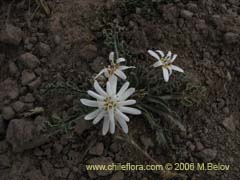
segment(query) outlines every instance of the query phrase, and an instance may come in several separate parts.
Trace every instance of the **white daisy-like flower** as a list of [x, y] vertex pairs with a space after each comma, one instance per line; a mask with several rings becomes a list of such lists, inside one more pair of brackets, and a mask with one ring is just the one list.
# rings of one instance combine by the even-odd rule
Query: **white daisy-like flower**
[[135, 108], [129, 107], [131, 105], [135, 104], [136, 100], [132, 99], [126, 100], [135, 92], [135, 88], [129, 88], [129, 82], [125, 82], [117, 93], [117, 78], [113, 78], [113, 81], [108, 81], [106, 87], [106, 92], [102, 89], [97, 81], [94, 82], [94, 86], [96, 93], [90, 90], [86, 92], [91, 96], [97, 100], [80, 99], [81, 103], [87, 106], [92, 107], [96, 107], [96, 110], [86, 115], [84, 119], [87, 120], [93, 120], [93, 124], [96, 124], [103, 119], [103, 124], [102, 135], [106, 135], [109, 130], [112, 135], [115, 131], [115, 124], [118, 123], [121, 127], [125, 133], [128, 133], [128, 127], [127, 122], [129, 122], [129, 118], [126, 114], [138, 115], [141, 114], [141, 111]]
[[122, 58], [117, 58], [115, 61], [115, 56], [114, 52], [111, 52], [109, 55], [110, 65], [107, 65], [109, 66], [105, 68], [100, 71], [95, 78], [95, 79], [99, 77], [99, 76], [103, 74], [109, 79], [111, 79], [113, 77], [118, 77], [124, 80], [128, 77], [126, 75], [123, 71], [127, 69], [134, 68], [135, 68], [134, 66], [130, 66], [120, 65], [121, 62], [125, 62], [126, 60], [127, 59], [120, 57]]
[[173, 54], [173, 56], [171, 51], [168, 51], [167, 55], [165, 56], [163, 52], [164, 51], [158, 50], [154, 51], [152, 50], [148, 50], [148, 53], [156, 59], [157, 59], [157, 62], [153, 64], [153, 67], [157, 67], [161, 66], [162, 67], [164, 80], [167, 82], [169, 81], [169, 78], [172, 73], [173, 70], [183, 73], [184, 73], [184, 70], [179, 67], [172, 64], [175, 60], [177, 56], [176, 54]]

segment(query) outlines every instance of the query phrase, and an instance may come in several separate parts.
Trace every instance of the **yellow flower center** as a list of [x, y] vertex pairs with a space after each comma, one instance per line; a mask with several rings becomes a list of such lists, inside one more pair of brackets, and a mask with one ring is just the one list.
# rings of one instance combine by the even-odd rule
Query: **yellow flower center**
[[114, 109], [114, 111], [117, 105], [117, 104], [114, 100], [113, 101], [111, 97], [108, 97], [104, 99], [104, 108], [107, 112], [108, 111], [112, 109]]
[[171, 64], [170, 59], [166, 58], [161, 58], [160, 60], [163, 64], [164, 69], [165, 68], [168, 68], [172, 63]]
[[118, 64], [112, 64], [108, 66], [108, 72], [110, 76], [114, 74], [114, 72], [118, 69], [120, 65]]

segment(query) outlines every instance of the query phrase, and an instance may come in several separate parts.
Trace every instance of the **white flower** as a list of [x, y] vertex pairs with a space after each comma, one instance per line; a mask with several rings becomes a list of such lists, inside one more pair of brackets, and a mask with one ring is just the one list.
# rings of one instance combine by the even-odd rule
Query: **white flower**
[[128, 77], [126, 75], [123, 71], [130, 68], [136, 68], [133, 66], [128, 66], [120, 65], [121, 62], [125, 62], [126, 61], [125, 58], [120, 58], [116, 59], [116, 63], [115, 61], [115, 57], [114, 52], [111, 52], [109, 55], [110, 65], [107, 67], [101, 70], [97, 76], [96, 75], [95, 79], [99, 77], [99, 76], [103, 74], [109, 79], [113, 78], [111, 77], [116, 77], [116, 76], [124, 80]]
[[108, 81], [106, 87], [106, 92], [102, 89], [97, 81], [94, 82], [94, 87], [97, 93], [90, 91], [90, 90], [86, 92], [92, 97], [96, 99], [96, 100], [80, 99], [81, 103], [87, 106], [92, 107], [97, 107], [97, 109], [89, 114], [86, 115], [84, 119], [87, 120], [93, 120], [93, 124], [97, 124], [100, 120], [104, 119], [103, 123], [103, 127], [102, 131], [103, 135], [106, 135], [109, 130], [113, 134], [115, 131], [115, 126], [116, 122], [119, 124], [125, 133], [128, 133], [128, 129], [127, 122], [129, 122], [128, 116], [124, 114], [130, 114], [137, 115], [141, 114], [141, 111], [135, 108], [129, 107], [127, 107], [136, 103], [136, 100], [132, 99], [126, 100], [135, 92], [135, 88], [129, 88], [128, 90], [129, 84], [129, 82], [125, 82], [125, 83], [117, 93], [117, 78], [113, 78], [113, 80], [112, 81]]
[[178, 56], [175, 54], [172, 55], [171, 51], [168, 51], [167, 55], [165, 56], [163, 52], [164, 51], [156, 50], [155, 52], [152, 50], [148, 50], [148, 53], [152, 56], [157, 59], [157, 62], [153, 64], [153, 67], [157, 67], [162, 66], [163, 73], [164, 79], [167, 83], [169, 79], [169, 78], [172, 73], [172, 70], [178, 71], [179, 72], [184, 73], [184, 70], [177, 66], [173, 65], [172, 64], [176, 58]]

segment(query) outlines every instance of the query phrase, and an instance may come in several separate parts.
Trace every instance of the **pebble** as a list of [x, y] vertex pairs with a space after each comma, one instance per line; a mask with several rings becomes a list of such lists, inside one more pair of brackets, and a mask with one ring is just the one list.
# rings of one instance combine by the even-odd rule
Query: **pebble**
[[44, 43], [40, 42], [37, 47], [38, 51], [40, 55], [41, 56], [45, 57], [48, 56], [51, 51], [51, 50], [50, 46]]
[[36, 78], [36, 75], [32, 72], [25, 70], [22, 72], [22, 78], [21, 79], [22, 85], [26, 85], [32, 81]]
[[14, 110], [18, 113], [25, 111], [24, 110], [25, 103], [24, 105], [24, 103], [20, 101], [16, 101], [15, 104], [14, 102], [12, 106]]
[[11, 120], [13, 117], [14, 119], [15, 113], [11, 107], [9, 106], [5, 107], [2, 109], [2, 115], [5, 120]]
[[35, 90], [39, 88], [41, 84], [41, 79], [39, 76], [37, 79], [29, 83], [28, 85], [31, 90]]
[[228, 131], [233, 132], [236, 130], [236, 126], [234, 121], [234, 117], [232, 115], [230, 116], [225, 118], [222, 124], [223, 124], [223, 125]]
[[27, 94], [27, 95], [23, 97], [23, 101], [26, 103], [33, 103], [35, 100], [34, 96], [30, 93]]
[[15, 46], [19, 45], [23, 37], [23, 33], [21, 29], [21, 28], [15, 26], [10, 24], [7, 24], [5, 29], [0, 32], [0, 42], [7, 43], [5, 44], [17, 45]]
[[34, 55], [28, 52], [23, 54], [22, 54], [19, 59], [19, 60], [24, 66], [25, 67], [31, 69], [33, 69], [39, 66], [40, 62], [38, 58]]
[[103, 143], [98, 143], [93, 147], [89, 150], [89, 152], [92, 156], [93, 155], [101, 156], [102, 155], [104, 150], [104, 146]]
[[196, 157], [204, 161], [205, 162], [209, 162], [215, 159], [217, 155], [217, 150], [208, 148], [204, 149], [198, 153], [195, 154]]
[[181, 11], [181, 15], [184, 19], [188, 20], [192, 18], [193, 14], [191, 11], [186, 10], [183, 10]]

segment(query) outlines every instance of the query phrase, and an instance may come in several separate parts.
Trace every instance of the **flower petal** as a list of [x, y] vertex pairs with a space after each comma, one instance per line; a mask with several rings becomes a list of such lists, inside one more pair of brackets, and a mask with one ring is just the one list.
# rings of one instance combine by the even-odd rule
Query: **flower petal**
[[164, 57], [164, 52], [160, 50], [156, 50], [156, 52], [160, 54], [161, 57]]
[[173, 63], [177, 57], [177, 54], [174, 54], [171, 60], [171, 63]]
[[124, 58], [118, 58], [116, 62], [119, 64], [119, 63], [124, 62], [127, 60]]
[[127, 90], [130, 84], [129, 82], [125, 82], [117, 94], [118, 97], [121, 97], [123, 93]]
[[166, 56], [167, 59], [170, 59], [172, 55], [172, 52], [170, 51], [169, 50]]
[[113, 63], [114, 63], [114, 52], [110, 52], [109, 57], [110, 62]]
[[172, 73], [172, 66], [168, 66], [167, 68], [169, 72], [169, 77]]
[[106, 98], [107, 94], [101, 87], [97, 81], [94, 82], [94, 87], [97, 92], [102, 96], [105, 96]]
[[100, 111], [100, 109], [98, 109], [88, 114], [83, 118], [86, 120], [91, 120], [95, 118], [96, 118]]
[[119, 97], [120, 100], [125, 100], [129, 97], [135, 92], [135, 88], [130, 88], [126, 91], [125, 92], [122, 96]]
[[135, 108], [129, 107], [120, 107], [119, 110], [124, 113], [130, 114], [137, 115], [141, 114], [141, 111]]
[[118, 69], [121, 71], [132, 68], [137, 68], [134, 66], [120, 66]]
[[93, 123], [94, 125], [98, 123], [104, 116], [106, 112], [104, 110], [100, 110], [100, 112], [99, 113], [93, 121]]
[[172, 69], [176, 71], [184, 73], [184, 70], [181, 68], [177, 66], [173, 65], [171, 65]]
[[116, 94], [117, 88], [117, 77], [114, 75], [110, 77], [109, 80], [109, 81], [111, 85], [112, 93], [115, 94]]
[[107, 113], [109, 114], [110, 128], [110, 133], [113, 134], [114, 134], [115, 130], [115, 123], [114, 116], [114, 112], [115, 111], [111, 110]]
[[109, 129], [110, 121], [109, 122], [109, 117], [106, 115], [104, 118], [103, 126], [102, 133], [104, 135], [106, 135]]
[[112, 86], [110, 81], [108, 81], [106, 87], [108, 96], [114, 95], [113, 94]]
[[127, 122], [129, 122], [129, 117], [127, 116], [118, 109], [116, 109], [116, 115], [118, 119], [121, 119]]
[[123, 106], [132, 105], [136, 103], [136, 100], [132, 100], [134, 99], [130, 100], [122, 101], [118, 102], [119, 107], [120, 106]]
[[160, 60], [160, 58], [158, 54], [152, 50], [148, 50], [148, 53], [152, 56], [158, 60]]
[[118, 69], [114, 72], [118, 77], [119, 77], [124, 80], [127, 78], [127, 77], [124, 72]]
[[92, 107], [98, 107], [98, 102], [96, 101], [85, 99], [80, 99], [81, 103], [87, 106]]
[[158, 61], [152, 65], [154, 66], [152, 67], [158, 67], [163, 65], [163, 64], [160, 60]]
[[117, 120], [123, 131], [123, 132], [127, 134], [128, 132], [128, 126], [126, 122], [127, 121], [125, 121], [122, 119], [117, 119]]
[[104, 74], [107, 72], [107, 68], [102, 69], [95, 77], [96, 80], [101, 74], [102, 76], [103, 72]]
[[167, 69], [163, 67], [162, 70], [163, 68], [163, 75], [165, 82], [168, 82], [169, 78], [169, 73]]
[[97, 99], [98, 100], [104, 100], [104, 97], [90, 90], [87, 91], [88, 95], [90, 95], [92, 97]]

